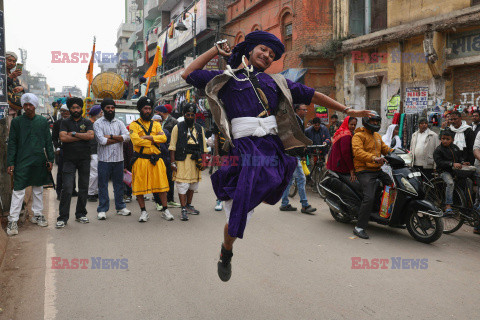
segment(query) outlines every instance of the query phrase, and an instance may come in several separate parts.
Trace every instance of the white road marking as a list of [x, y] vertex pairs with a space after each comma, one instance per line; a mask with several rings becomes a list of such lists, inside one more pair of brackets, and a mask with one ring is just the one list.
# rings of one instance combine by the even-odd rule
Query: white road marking
[[51, 258], [56, 256], [55, 253], [54, 245], [52, 241], [52, 237], [51, 230], [55, 228], [56, 221], [55, 208], [54, 210], [55, 205], [56, 193], [53, 189], [48, 189], [48, 221], [49, 225], [48, 227], [50, 234], [47, 238], [46, 249], [46, 260], [45, 281], [44, 304], [44, 320], [52, 320], [56, 319], [57, 310], [55, 305], [56, 299], [56, 289], [55, 270], [51, 268], [52, 264], [51, 262]]

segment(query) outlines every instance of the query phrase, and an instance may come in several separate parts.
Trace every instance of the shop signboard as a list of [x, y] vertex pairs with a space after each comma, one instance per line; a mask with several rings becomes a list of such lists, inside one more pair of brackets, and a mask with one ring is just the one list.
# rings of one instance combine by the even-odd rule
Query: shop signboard
[[414, 87], [410, 88], [406, 88], [405, 111], [406, 114], [414, 114], [422, 112], [423, 110], [427, 108], [428, 100], [428, 87]]
[[182, 87], [186, 86], [187, 84], [183, 78], [181, 76], [185, 69], [183, 68], [172, 73], [162, 77], [158, 79], [159, 85], [159, 90], [158, 88], [159, 93], [164, 93], [169, 92]]
[[480, 29], [476, 30], [456, 33], [448, 35], [447, 43], [448, 53], [447, 58], [450, 59], [464, 58], [474, 56], [480, 55]]

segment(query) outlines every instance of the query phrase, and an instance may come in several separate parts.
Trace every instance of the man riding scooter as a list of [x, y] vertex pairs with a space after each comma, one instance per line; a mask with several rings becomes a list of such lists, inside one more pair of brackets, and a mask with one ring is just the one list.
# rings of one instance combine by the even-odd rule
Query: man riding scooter
[[354, 235], [367, 240], [369, 237], [365, 230], [368, 224], [375, 199], [376, 189], [376, 179], [380, 180], [385, 185], [393, 185], [389, 175], [382, 171], [381, 167], [386, 161], [382, 156], [394, 151], [382, 141], [382, 136], [377, 132], [380, 130], [381, 118], [375, 111], [374, 116], [361, 118], [363, 127], [356, 129], [352, 141], [352, 147], [354, 159], [354, 164], [355, 170], [358, 180], [362, 186], [363, 198], [359, 211], [357, 224], [353, 231]]

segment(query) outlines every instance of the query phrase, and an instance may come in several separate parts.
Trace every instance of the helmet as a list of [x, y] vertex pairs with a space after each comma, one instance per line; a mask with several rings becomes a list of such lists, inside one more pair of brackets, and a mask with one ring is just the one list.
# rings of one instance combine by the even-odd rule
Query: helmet
[[[362, 120], [362, 125], [367, 129], [372, 132], [377, 132], [380, 130], [381, 124], [380, 126], [381, 120], [381, 118], [376, 111], [372, 111], [372, 112], [374, 115], [370, 117], [363, 117]], [[370, 124], [370, 120], [378, 120], [379, 122], [379, 124], [378, 125], [374, 125]]]

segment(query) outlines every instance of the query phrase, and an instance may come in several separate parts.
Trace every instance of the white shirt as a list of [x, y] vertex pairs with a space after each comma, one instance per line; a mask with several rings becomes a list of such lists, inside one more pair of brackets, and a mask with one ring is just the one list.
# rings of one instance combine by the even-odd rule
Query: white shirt
[[128, 132], [123, 122], [115, 118], [111, 121], [109, 121], [103, 117], [95, 121], [93, 125], [95, 134], [95, 138], [98, 143], [98, 160], [104, 162], [120, 162], [124, 160], [123, 155], [123, 143], [118, 143], [107, 145], [108, 140], [104, 135], [121, 135], [124, 141], [129, 141], [130, 137]]
[[[473, 150], [480, 150], [480, 131], [476, 136], [475, 140], [474, 141]], [[474, 164], [477, 169], [477, 172], [480, 173], [480, 162], [479, 160], [475, 158], [475, 162]]]
[[420, 166], [424, 166], [426, 165], [423, 160], [424, 159], [424, 155], [426, 148], [426, 139], [428, 135], [426, 130], [422, 133], [418, 132], [416, 144], [414, 152], [415, 152], [415, 158], [414, 165]]

